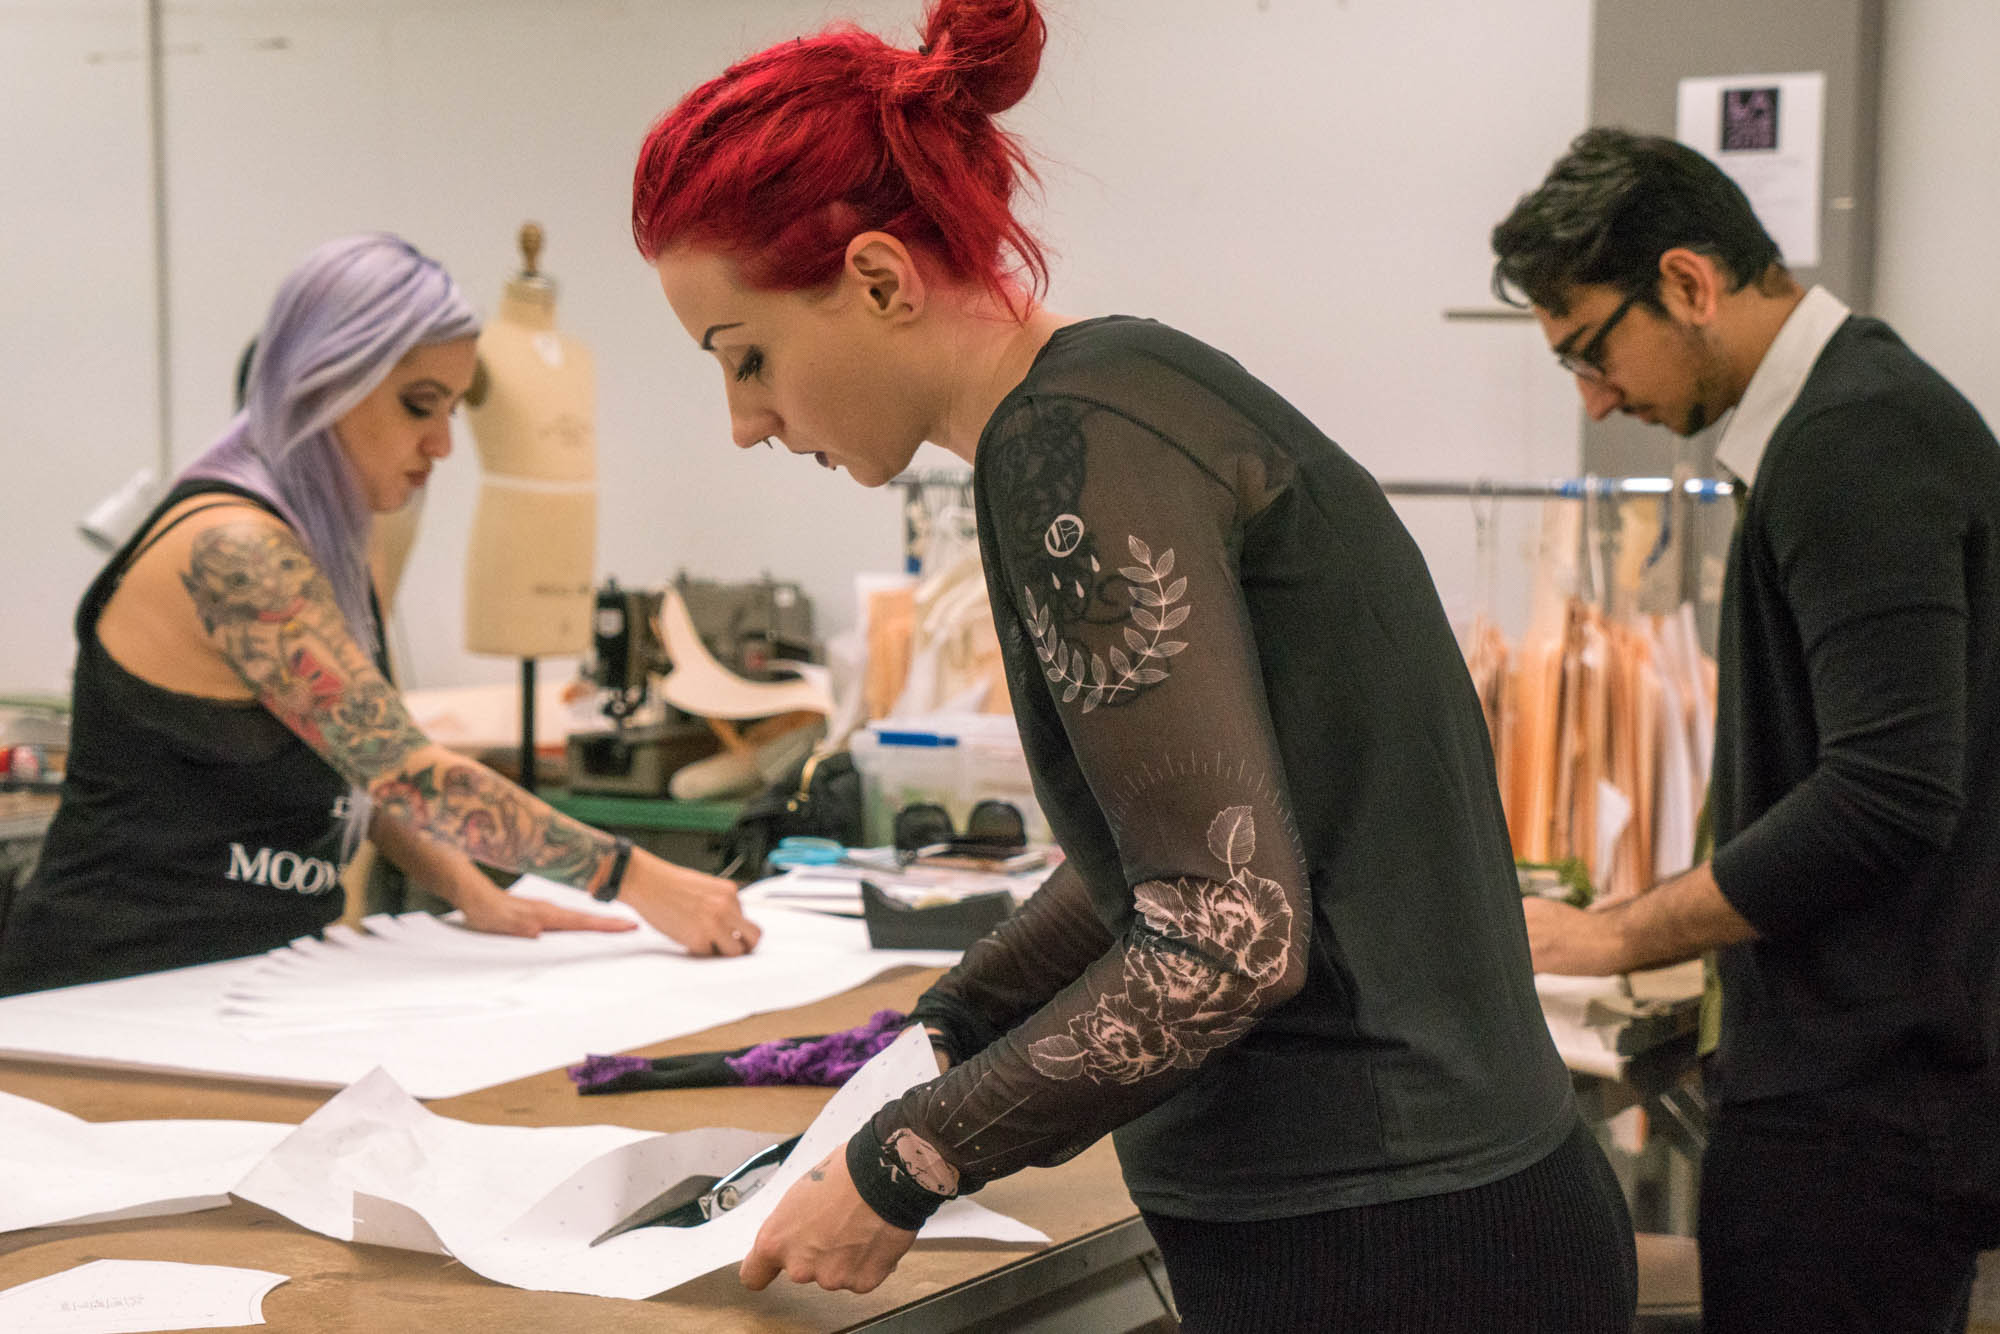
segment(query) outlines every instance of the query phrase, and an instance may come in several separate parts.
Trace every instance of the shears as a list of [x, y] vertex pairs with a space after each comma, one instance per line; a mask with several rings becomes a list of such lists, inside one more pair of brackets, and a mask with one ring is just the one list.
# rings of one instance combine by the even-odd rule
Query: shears
[[696, 1227], [742, 1204], [774, 1176], [801, 1137], [796, 1135], [760, 1150], [724, 1175], [693, 1174], [673, 1184], [600, 1234], [589, 1244], [593, 1247], [635, 1228], [645, 1226]]

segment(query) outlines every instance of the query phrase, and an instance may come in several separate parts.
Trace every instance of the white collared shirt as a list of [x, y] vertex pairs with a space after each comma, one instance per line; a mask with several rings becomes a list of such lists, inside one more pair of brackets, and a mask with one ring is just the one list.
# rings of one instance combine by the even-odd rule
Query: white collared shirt
[[1822, 286], [1814, 286], [1791, 312], [1756, 369], [1739, 403], [1715, 425], [1720, 432], [1715, 460], [1746, 485], [1752, 485], [1770, 437], [1798, 397], [1820, 354], [1851, 313], [1849, 307]]

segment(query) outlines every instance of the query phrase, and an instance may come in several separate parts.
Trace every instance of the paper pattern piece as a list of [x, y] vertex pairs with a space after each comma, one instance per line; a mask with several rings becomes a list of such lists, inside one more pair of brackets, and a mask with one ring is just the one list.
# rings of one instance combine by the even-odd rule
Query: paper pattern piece
[[[593, 1247], [589, 1243], [638, 1204], [692, 1173], [720, 1174], [779, 1137], [767, 1132], [717, 1128], [662, 1135], [611, 1126], [530, 1128], [473, 1125], [438, 1116], [413, 1102], [385, 1073], [375, 1072], [328, 1102], [245, 1178], [234, 1193], [334, 1238], [446, 1253], [488, 1279], [518, 1287], [638, 1299], [653, 1296], [744, 1258], [762, 1222], [794, 1181], [845, 1142], [883, 1103], [937, 1073], [928, 1038], [912, 1028], [861, 1069], [831, 1098], [776, 1177], [739, 1208], [695, 1228], [642, 1227]], [[1046, 1245], [1046, 1235], [964, 1199], [942, 1209], [920, 1235], [925, 1238], [970, 1237]]]
[[[295, 1129], [289, 1124], [222, 1120], [145, 1120], [90, 1122], [27, 1098], [0, 1092], [0, 1231], [193, 1211], [226, 1205], [228, 1192], [253, 1165]], [[0, 1318], [0, 1329], [16, 1328]]]
[[[731, 959], [693, 958], [648, 925], [627, 933], [546, 933], [534, 939], [482, 934], [423, 913], [365, 919], [363, 932], [337, 926], [267, 955], [0, 999], [0, 1055], [159, 1070], [331, 1088], [347, 1086], [379, 1066], [419, 1099], [449, 1097], [573, 1063], [591, 1052], [619, 1052], [772, 1010], [804, 1005], [852, 988], [894, 965], [953, 963], [954, 952], [873, 951], [863, 923], [767, 906], [749, 909], [765, 936], [754, 953]], [[527, 876], [512, 892], [637, 919], [623, 904], [598, 905], [582, 892]]]
[[139, 1334], [143, 1332], [261, 1325], [263, 1296], [288, 1279], [286, 1275], [254, 1269], [172, 1262], [103, 1259], [0, 1292], [0, 1328], [15, 1334]]
[[1579, 977], [1537, 973], [1534, 980], [1543, 1013], [1559, 1055], [1570, 1070], [1609, 1079], [1621, 1078], [1630, 1059], [1616, 1051], [1616, 1026], [1594, 1025], [1587, 1020], [1593, 1000], [1614, 1001], [1626, 995], [1621, 977]]
[[848, 864], [796, 867], [744, 887], [740, 901], [747, 907], [764, 903], [774, 907], [860, 918], [863, 911], [860, 882], [867, 878], [889, 897], [914, 905], [958, 899], [1005, 889], [1023, 904], [1056, 869], [1052, 864], [1013, 874], [921, 866], [896, 867], [894, 849], [850, 850]]

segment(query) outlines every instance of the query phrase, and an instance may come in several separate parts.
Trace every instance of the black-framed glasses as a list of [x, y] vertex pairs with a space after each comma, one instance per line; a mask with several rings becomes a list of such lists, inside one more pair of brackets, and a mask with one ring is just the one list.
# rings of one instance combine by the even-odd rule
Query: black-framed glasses
[[955, 844], [960, 850], [1002, 853], [1020, 852], [1026, 845], [1025, 821], [1019, 808], [1009, 802], [990, 799], [978, 801], [969, 812], [963, 834], [956, 830], [950, 813], [940, 804], [929, 802], [912, 803], [898, 811], [893, 821], [892, 842], [899, 852], [912, 854], [941, 844]]
[[1605, 378], [1606, 372], [1602, 363], [1603, 349], [1609, 335], [1629, 310], [1642, 299], [1642, 294], [1634, 293], [1625, 298], [1600, 325], [1594, 335], [1582, 346], [1557, 355], [1558, 363], [1564, 371], [1589, 383], [1598, 383]]

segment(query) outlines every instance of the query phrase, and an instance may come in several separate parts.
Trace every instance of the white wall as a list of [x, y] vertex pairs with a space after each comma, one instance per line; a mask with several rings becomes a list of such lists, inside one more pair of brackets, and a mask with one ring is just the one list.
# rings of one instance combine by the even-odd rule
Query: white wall
[[1988, 0], [1899, 0], [1886, 6], [1880, 124], [1880, 202], [1874, 308], [1925, 358], [1955, 383], [2000, 430], [2000, 249], [1994, 242], [1996, 219], [2000, 219], [2000, 86], [1993, 78], [1992, 59], [2000, 50], [2000, 7]]
[[[805, 583], [829, 628], [851, 622], [851, 575], [899, 563], [898, 501], [781, 454], [730, 448], [716, 368], [688, 346], [626, 234], [633, 151], [653, 116], [736, 56], [844, 15], [910, 43], [920, 0], [658, 0], [240, 0], [167, 7], [175, 461], [188, 460], [225, 421], [234, 362], [283, 271], [319, 239], [364, 226], [399, 230], [442, 260], [488, 310], [515, 263], [513, 233], [525, 217], [543, 223], [564, 326], [593, 345], [599, 370], [600, 570], [628, 582], [663, 579], [680, 567], [720, 578], [770, 573]], [[1043, 78], [1009, 122], [1037, 151], [1046, 191], [1035, 212], [1055, 257], [1051, 306], [1078, 315], [1116, 310], [1161, 317], [1221, 346], [1286, 394], [1381, 477], [1539, 476], [1577, 467], [1575, 405], [1530, 325], [1445, 323], [1444, 308], [1486, 305], [1486, 232], [1584, 122], [1588, 0], [1054, 0]], [[0, 559], [51, 551], [34, 578], [0, 584], [0, 684], [57, 684], [68, 667], [68, 615], [93, 562], [68, 530], [76, 512], [152, 454], [143, 151], [99, 152], [106, 126], [143, 150], [143, 109], [111, 99], [41, 5], [0, 0], [0, 34], [53, 89], [31, 179], [80, 176], [22, 220], [44, 251], [29, 306], [5, 303], [10, 339], [21, 309], [43, 309], [63, 328], [37, 332], [36, 410], [93, 441], [89, 468], [50, 461], [47, 426], [30, 452], [6, 442]], [[400, 612], [406, 681], [423, 686], [505, 678], [513, 664], [463, 654], [460, 565], [477, 481], [470, 449], [434, 477]], [[1472, 603], [1472, 523], [1463, 503], [1416, 501], [1404, 507], [1455, 610]], [[0, 77], [0, 113], [17, 122], [35, 86]], [[131, 231], [122, 246], [99, 235], [115, 224]]]
[[75, 521], [137, 469], [155, 462], [157, 444], [145, 44], [140, 7], [129, 0], [56, 4], [0, 0], [0, 309], [0, 364], [7, 368], [0, 400], [0, 689], [63, 686], [71, 654], [69, 621], [77, 598], [99, 565], [99, 555], [76, 534]]

